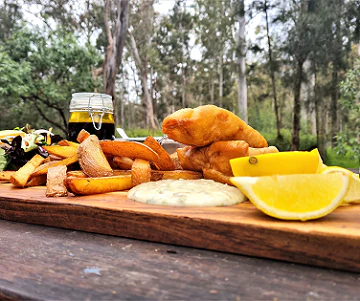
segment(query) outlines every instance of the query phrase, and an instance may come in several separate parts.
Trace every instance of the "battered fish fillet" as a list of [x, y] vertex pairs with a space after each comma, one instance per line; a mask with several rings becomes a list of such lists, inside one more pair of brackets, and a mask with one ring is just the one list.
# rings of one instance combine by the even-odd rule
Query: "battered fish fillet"
[[215, 181], [230, 185], [233, 185], [230, 180], [233, 175], [230, 163], [229, 164], [230, 159], [241, 157], [260, 155], [260, 154], [275, 153], [279, 150], [274, 146], [259, 148], [251, 148], [244, 140], [235, 140], [231, 141], [218, 141], [213, 143], [209, 146], [199, 147], [186, 146], [182, 148], [177, 148], [177, 155], [182, 168], [186, 170], [198, 171], [202, 171], [204, 179], [211, 179]]
[[279, 151], [276, 146], [268, 146], [270, 147], [259, 148], [255, 148], [249, 147], [248, 152], [248, 156], [255, 156], [263, 154], [275, 153], [279, 152]]
[[183, 144], [200, 147], [208, 145], [216, 141], [239, 140], [243, 140], [247, 142], [249, 146], [258, 148], [267, 147], [268, 143], [262, 135], [230, 111], [223, 109], [213, 105], [205, 105], [192, 109], [188, 108], [177, 111], [165, 118], [162, 125], [162, 129], [163, 133], [168, 135], [168, 137]]
[[186, 170], [201, 171], [204, 169], [215, 169], [223, 174], [228, 176], [232, 176], [232, 170], [229, 161], [230, 159], [247, 156], [248, 152], [249, 144], [242, 140], [232, 141], [218, 141], [213, 143], [209, 146], [202, 147], [198, 147], [186, 146], [182, 148], [178, 148], [177, 152], [182, 168]]

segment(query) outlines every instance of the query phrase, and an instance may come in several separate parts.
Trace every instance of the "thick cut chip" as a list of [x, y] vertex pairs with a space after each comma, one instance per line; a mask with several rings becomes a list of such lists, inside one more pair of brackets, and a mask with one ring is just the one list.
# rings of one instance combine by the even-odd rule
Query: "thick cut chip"
[[338, 207], [342, 202], [347, 192], [350, 180], [350, 175], [341, 173], [334, 173], [330, 174], [306, 174], [284, 175], [257, 177], [232, 177], [231, 182], [242, 191], [257, 208], [266, 214], [279, 219], [290, 220], [302, 220], [302, 221], [320, 218], [330, 213]]
[[30, 177], [34, 171], [45, 159], [39, 155], [37, 154], [30, 159], [32, 160], [30, 160], [10, 177], [10, 181], [14, 186], [19, 187], [25, 187]]
[[138, 185], [142, 183], [151, 181], [151, 171], [150, 162], [142, 159], [136, 158], [132, 166], [131, 173], [132, 186], [133, 185], [134, 186]]
[[90, 136], [90, 133], [83, 129], [79, 132], [79, 133], [77, 137], [77, 141], [80, 143], [81, 143]]
[[15, 174], [15, 171], [0, 171], [0, 181], [4, 181], [8, 182], [10, 181], [10, 177]]
[[67, 189], [71, 192], [76, 195], [88, 195], [119, 191], [127, 190], [132, 187], [131, 179], [131, 175], [125, 175], [121, 176], [102, 177], [92, 178], [68, 177], [65, 182]]
[[30, 177], [30, 178], [26, 184], [26, 187], [39, 186], [45, 185], [47, 180], [47, 174], [43, 174], [34, 177]]
[[99, 142], [104, 153], [116, 156], [134, 158], [138, 158], [153, 162], [158, 162], [159, 158], [158, 154], [145, 144], [137, 142], [129, 141], [121, 141], [119, 140], [115, 141], [107, 140], [103, 140]]
[[152, 136], [149, 136], [145, 139], [144, 144], [148, 146], [158, 154], [159, 158], [159, 160], [155, 162], [154, 163], [158, 166], [160, 170], [175, 170], [175, 165], [173, 161], [168, 153]]
[[59, 140], [58, 145], [63, 146], [69, 146], [78, 147], [79, 145], [79, 143], [75, 142], [74, 142], [67, 140], [64, 140], [66, 139], [60, 141]]
[[59, 166], [53, 167], [48, 169], [46, 187], [46, 197], [60, 197], [67, 196], [68, 192], [66, 188], [65, 183], [67, 168], [64, 164]]
[[118, 168], [125, 170], [130, 170], [134, 161], [134, 160], [128, 157], [122, 157], [116, 156], [113, 158], [113, 162], [117, 165]]
[[186, 170], [178, 170], [168, 171], [152, 170], [151, 173], [151, 181], [168, 180], [168, 179], [175, 180], [181, 180], [179, 179], [185, 180], [189, 180], [202, 179], [203, 177], [201, 173], [199, 172], [192, 171]]
[[75, 155], [74, 156], [57, 161], [49, 161], [42, 164], [31, 174], [31, 177], [35, 177], [40, 175], [47, 174], [47, 172], [49, 168], [57, 166], [62, 165], [68, 166], [77, 162], [78, 161], [78, 157], [79, 156]]
[[84, 173], [90, 177], [104, 177], [113, 175], [113, 171], [111, 167], [100, 146], [99, 140], [96, 135], [91, 135], [83, 141], [80, 145], [78, 149], [78, 154], [79, 162], [80, 166]]
[[72, 157], [77, 154], [78, 149], [78, 145], [77, 147], [71, 146], [67, 146], [54, 145], [50, 146], [43, 146], [44, 149], [51, 155], [53, 155], [62, 158], [67, 158]]

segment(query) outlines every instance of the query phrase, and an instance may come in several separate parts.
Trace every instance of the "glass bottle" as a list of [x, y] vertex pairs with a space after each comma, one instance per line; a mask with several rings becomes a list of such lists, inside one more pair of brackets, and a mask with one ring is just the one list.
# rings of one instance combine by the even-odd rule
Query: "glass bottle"
[[100, 139], [113, 139], [115, 132], [112, 97], [110, 95], [97, 93], [74, 93], [70, 103], [70, 115], [68, 125], [68, 139], [71, 141], [75, 141], [79, 132], [84, 129], [91, 134], [95, 134]]

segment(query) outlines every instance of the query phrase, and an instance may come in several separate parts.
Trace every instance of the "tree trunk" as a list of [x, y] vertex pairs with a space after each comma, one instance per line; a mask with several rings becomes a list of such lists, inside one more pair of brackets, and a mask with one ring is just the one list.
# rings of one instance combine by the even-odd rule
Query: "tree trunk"
[[332, 63], [333, 66], [332, 75], [331, 103], [330, 109], [331, 119], [331, 146], [334, 147], [337, 139], [336, 138], [339, 130], [338, 109], [338, 101], [340, 93], [339, 92], [339, 74], [341, 62], [342, 41], [341, 22], [341, 16], [342, 4], [339, 0], [336, 10], [336, 19], [335, 23], [336, 27], [335, 34], [335, 45], [336, 45]]
[[324, 105], [324, 101], [322, 95], [316, 95], [315, 98], [315, 111], [316, 121], [317, 141], [317, 146], [322, 159], [326, 161], [326, 143], [325, 122], [325, 117], [323, 105]]
[[136, 43], [134, 36], [130, 33], [130, 38], [133, 56], [139, 71], [139, 74], [142, 86], [143, 94], [143, 100], [145, 107], [145, 119], [146, 127], [154, 129], [156, 128], [154, 117], [154, 113], [152, 99], [149, 89], [148, 84], [147, 65], [147, 61], [146, 63], [142, 63]]
[[291, 149], [292, 151], [299, 150], [300, 144], [300, 138], [299, 136], [300, 132], [300, 128], [301, 106], [301, 102], [300, 97], [301, 85], [303, 74], [303, 62], [299, 61], [297, 67], [297, 68], [294, 91], [294, 100], [293, 119], [292, 138]]
[[313, 72], [315, 85], [314, 86], [314, 105], [315, 117], [316, 129], [317, 147], [319, 151], [320, 155], [323, 160], [326, 160], [326, 142], [325, 121], [325, 117], [324, 100], [323, 89], [317, 86], [316, 79], [317, 70], [316, 72], [316, 66], [314, 66]]
[[247, 109], [247, 92], [246, 75], [245, 58], [246, 54], [245, 35], [245, 15], [244, 0], [239, 0], [239, 5], [238, 20], [239, 24], [238, 39], [238, 47], [237, 51], [238, 61], [238, 104], [239, 114], [242, 119], [247, 123], [248, 122]]
[[334, 65], [332, 74], [332, 78], [331, 99], [330, 111], [331, 117], [331, 146], [334, 147], [336, 142], [336, 137], [339, 131], [338, 112], [338, 100], [339, 96], [338, 79], [338, 71], [337, 66]]
[[267, 36], [269, 60], [270, 72], [272, 84], [273, 97], [276, 121], [277, 137], [277, 142], [280, 143], [282, 139], [280, 131], [281, 127], [279, 113], [279, 106], [277, 98], [276, 87], [274, 64], [272, 56], [272, 48], [270, 34], [268, 15], [268, 7], [267, 0], [265, 0], [264, 7], [265, 14], [266, 20], [266, 28]]
[[310, 123], [310, 127], [312, 134], [316, 135], [316, 121], [314, 105], [314, 96], [315, 78], [313, 64], [311, 60], [306, 60], [303, 65], [303, 76], [304, 80], [302, 81], [301, 88], [302, 116], [303, 119]]
[[219, 56], [219, 70], [218, 68], [219, 76], [219, 106], [222, 107], [223, 93], [223, 57], [221, 56]]
[[[114, 112], [116, 112], [117, 103], [115, 95], [115, 89], [116, 77], [119, 71], [122, 59], [123, 50], [125, 43], [128, 25], [129, 9], [129, 0], [118, 0], [117, 5], [117, 15], [115, 25], [114, 34], [112, 35], [110, 28], [108, 17], [109, 15], [109, 0], [106, 0], [105, 5], [105, 13], [104, 18], [106, 30], [107, 35], [109, 44], [106, 49], [104, 65], [103, 64], [104, 84], [104, 89], [105, 93], [111, 95], [113, 99], [114, 108], [115, 108]], [[115, 122], [117, 123], [118, 116], [115, 116]]]
[[186, 103], [186, 76], [184, 73], [182, 76], [182, 108], [186, 108], [187, 104]]
[[215, 86], [214, 81], [212, 78], [211, 84], [210, 99], [210, 103], [213, 104], [214, 104], [214, 94]]

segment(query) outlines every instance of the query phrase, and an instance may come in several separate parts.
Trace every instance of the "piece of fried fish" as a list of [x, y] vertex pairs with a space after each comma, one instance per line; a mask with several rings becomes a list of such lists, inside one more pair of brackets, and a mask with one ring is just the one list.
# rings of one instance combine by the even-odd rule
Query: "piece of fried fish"
[[243, 157], [248, 155], [249, 144], [242, 140], [232, 141], [219, 141], [215, 142], [208, 146], [204, 147], [198, 147], [186, 146], [182, 148], [177, 148], [177, 154], [181, 164], [182, 168], [186, 170], [198, 171], [202, 171], [203, 168], [210, 169], [214, 169], [228, 176], [232, 176], [232, 170], [229, 161], [234, 158]]
[[162, 125], [162, 129], [163, 133], [168, 135], [169, 138], [184, 144], [198, 147], [208, 145], [215, 141], [238, 140], [245, 140], [251, 147], [260, 148], [269, 146], [266, 139], [257, 131], [247, 124], [237, 116], [231, 112], [213, 105], [205, 105], [192, 109], [188, 108], [179, 110], [165, 118]]
[[274, 146], [259, 148], [255, 148], [249, 147], [248, 143], [242, 140], [234, 140], [230, 141], [217, 141], [208, 146], [202, 147], [185, 146], [185, 147], [177, 149], [177, 155], [180, 163], [183, 169], [195, 171], [202, 171], [203, 175], [205, 179], [211, 179], [226, 184], [233, 185], [230, 180], [233, 175], [230, 160], [236, 158], [248, 156], [255, 156], [265, 154], [278, 152], [278, 149]]

